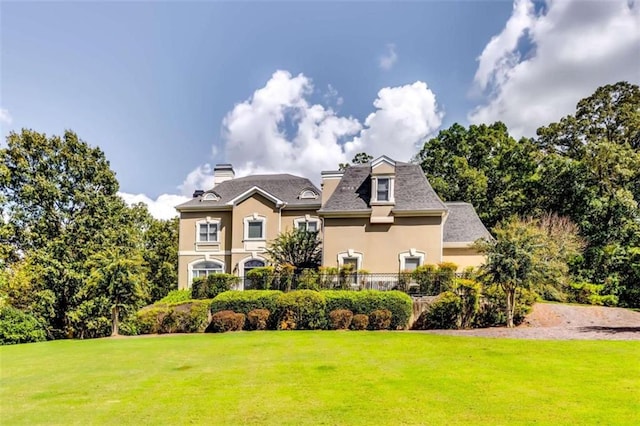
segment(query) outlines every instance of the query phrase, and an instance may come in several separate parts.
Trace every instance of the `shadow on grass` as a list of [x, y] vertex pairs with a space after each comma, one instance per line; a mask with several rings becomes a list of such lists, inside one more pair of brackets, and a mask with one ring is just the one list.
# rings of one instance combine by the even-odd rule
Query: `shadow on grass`
[[625, 333], [632, 332], [636, 333], [640, 333], [640, 327], [616, 327], [594, 326], [586, 326], [584, 327], [580, 327], [578, 331], [585, 332], [597, 332], [610, 334]]

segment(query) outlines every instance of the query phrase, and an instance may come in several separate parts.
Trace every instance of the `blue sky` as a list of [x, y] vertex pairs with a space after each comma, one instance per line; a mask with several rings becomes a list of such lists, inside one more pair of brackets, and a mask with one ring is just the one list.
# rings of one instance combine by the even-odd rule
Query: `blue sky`
[[3, 136], [24, 127], [54, 135], [71, 128], [88, 143], [102, 147], [117, 174], [125, 200], [146, 200], [159, 217], [172, 213], [171, 207], [195, 188], [209, 186], [212, 164], [231, 161], [239, 174], [284, 171], [305, 175], [317, 182], [322, 169], [331, 168], [361, 150], [408, 160], [421, 140], [454, 123], [505, 121], [515, 135], [532, 135], [536, 127], [572, 112], [576, 102], [602, 85], [623, 79], [640, 82], [640, 7], [633, 1], [532, 3], [527, 0], [506, 1], [340, 2], [5, 2], [0, 3], [0, 120]]

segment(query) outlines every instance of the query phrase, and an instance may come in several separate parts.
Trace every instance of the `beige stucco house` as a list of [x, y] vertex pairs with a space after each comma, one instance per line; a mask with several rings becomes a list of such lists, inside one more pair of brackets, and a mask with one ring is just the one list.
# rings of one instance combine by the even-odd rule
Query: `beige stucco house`
[[179, 288], [188, 288], [193, 278], [215, 272], [225, 272], [244, 276], [251, 268], [268, 264], [264, 252], [267, 244], [281, 232], [296, 227], [319, 231], [323, 242], [323, 266], [341, 266], [349, 263], [373, 273], [393, 273], [415, 269], [418, 265], [448, 261], [456, 263], [461, 268], [480, 265], [485, 259], [470, 246], [476, 239], [490, 235], [469, 203], [444, 203], [435, 193], [418, 165], [398, 162], [384, 156], [364, 165], [351, 165], [345, 171], [322, 172], [322, 193], [309, 179], [286, 174], [263, 175], [235, 178], [231, 164], [217, 165], [214, 171], [214, 187], [207, 191], [195, 191], [193, 199], [176, 207], [180, 214], [179, 263]]

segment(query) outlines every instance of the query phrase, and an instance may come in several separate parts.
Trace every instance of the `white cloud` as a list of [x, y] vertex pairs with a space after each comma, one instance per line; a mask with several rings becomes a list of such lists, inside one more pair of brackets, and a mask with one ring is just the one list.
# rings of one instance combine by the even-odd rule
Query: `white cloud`
[[386, 70], [390, 70], [394, 66], [398, 59], [398, 56], [396, 52], [396, 46], [392, 43], [388, 43], [386, 46], [386, 52], [382, 55], [379, 58], [378, 64], [381, 69]]
[[259, 173], [287, 172], [308, 177], [316, 182], [320, 180], [320, 171], [336, 169], [339, 163], [349, 161], [355, 153], [365, 151], [375, 156], [385, 154], [402, 161], [409, 160], [416, 152], [416, 144], [440, 125], [442, 114], [439, 110], [433, 92], [422, 82], [380, 90], [374, 104], [377, 110], [367, 117], [363, 126], [356, 118], [338, 116], [334, 110], [317, 104], [311, 104], [307, 99], [313, 88], [312, 81], [302, 74], [293, 76], [286, 71], [276, 71], [265, 86], [255, 91], [252, 97], [236, 106], [228, 113], [223, 122], [227, 161], [232, 163], [238, 176]]
[[177, 212], [174, 207], [184, 202], [188, 201], [188, 197], [178, 195], [166, 194], [160, 195], [155, 201], [143, 194], [132, 194], [120, 192], [117, 194], [123, 198], [126, 203], [130, 205], [142, 202], [147, 205], [149, 211], [152, 216], [158, 219], [169, 219], [177, 216]]
[[441, 124], [443, 114], [438, 107], [435, 95], [424, 82], [416, 82], [405, 86], [381, 89], [378, 93], [378, 98], [374, 101], [374, 105], [378, 110], [367, 117], [364, 123], [366, 127], [352, 142], [346, 144], [347, 150], [354, 152], [365, 151], [375, 157], [385, 154], [401, 161], [407, 161], [418, 152], [417, 144], [437, 129]]
[[13, 122], [13, 119], [8, 109], [4, 109], [0, 108], [0, 124], [4, 124], [9, 125]]
[[[488, 100], [469, 114], [469, 120], [474, 123], [488, 123], [498, 120], [505, 122], [514, 136], [533, 136], [536, 129], [575, 111], [576, 102], [593, 93], [598, 86], [624, 80], [640, 83], [640, 2], [624, 0], [600, 1], [568, 1], [548, 0], [544, 12], [536, 14], [531, 0], [515, 0], [513, 13], [500, 34], [492, 38], [478, 59], [479, 64], [474, 81], [476, 88], [488, 94]], [[522, 58], [517, 51], [517, 44], [522, 37], [528, 37], [533, 49], [532, 54]]]
[[178, 186], [178, 188], [183, 196], [190, 198], [195, 190], [206, 190], [212, 188], [214, 182], [213, 169], [210, 164], [205, 164], [199, 166], [190, 172], [185, 179], [182, 184]]

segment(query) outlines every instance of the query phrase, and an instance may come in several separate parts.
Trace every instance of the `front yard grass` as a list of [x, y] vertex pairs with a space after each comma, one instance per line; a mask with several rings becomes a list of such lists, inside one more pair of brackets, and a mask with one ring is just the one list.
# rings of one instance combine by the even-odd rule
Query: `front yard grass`
[[317, 331], [280, 332], [268, 331], [72, 341], [56, 341], [0, 348], [0, 423], [5, 424], [332, 424], [640, 424], [640, 341], [543, 341], [453, 337], [405, 332], [339, 332]]

